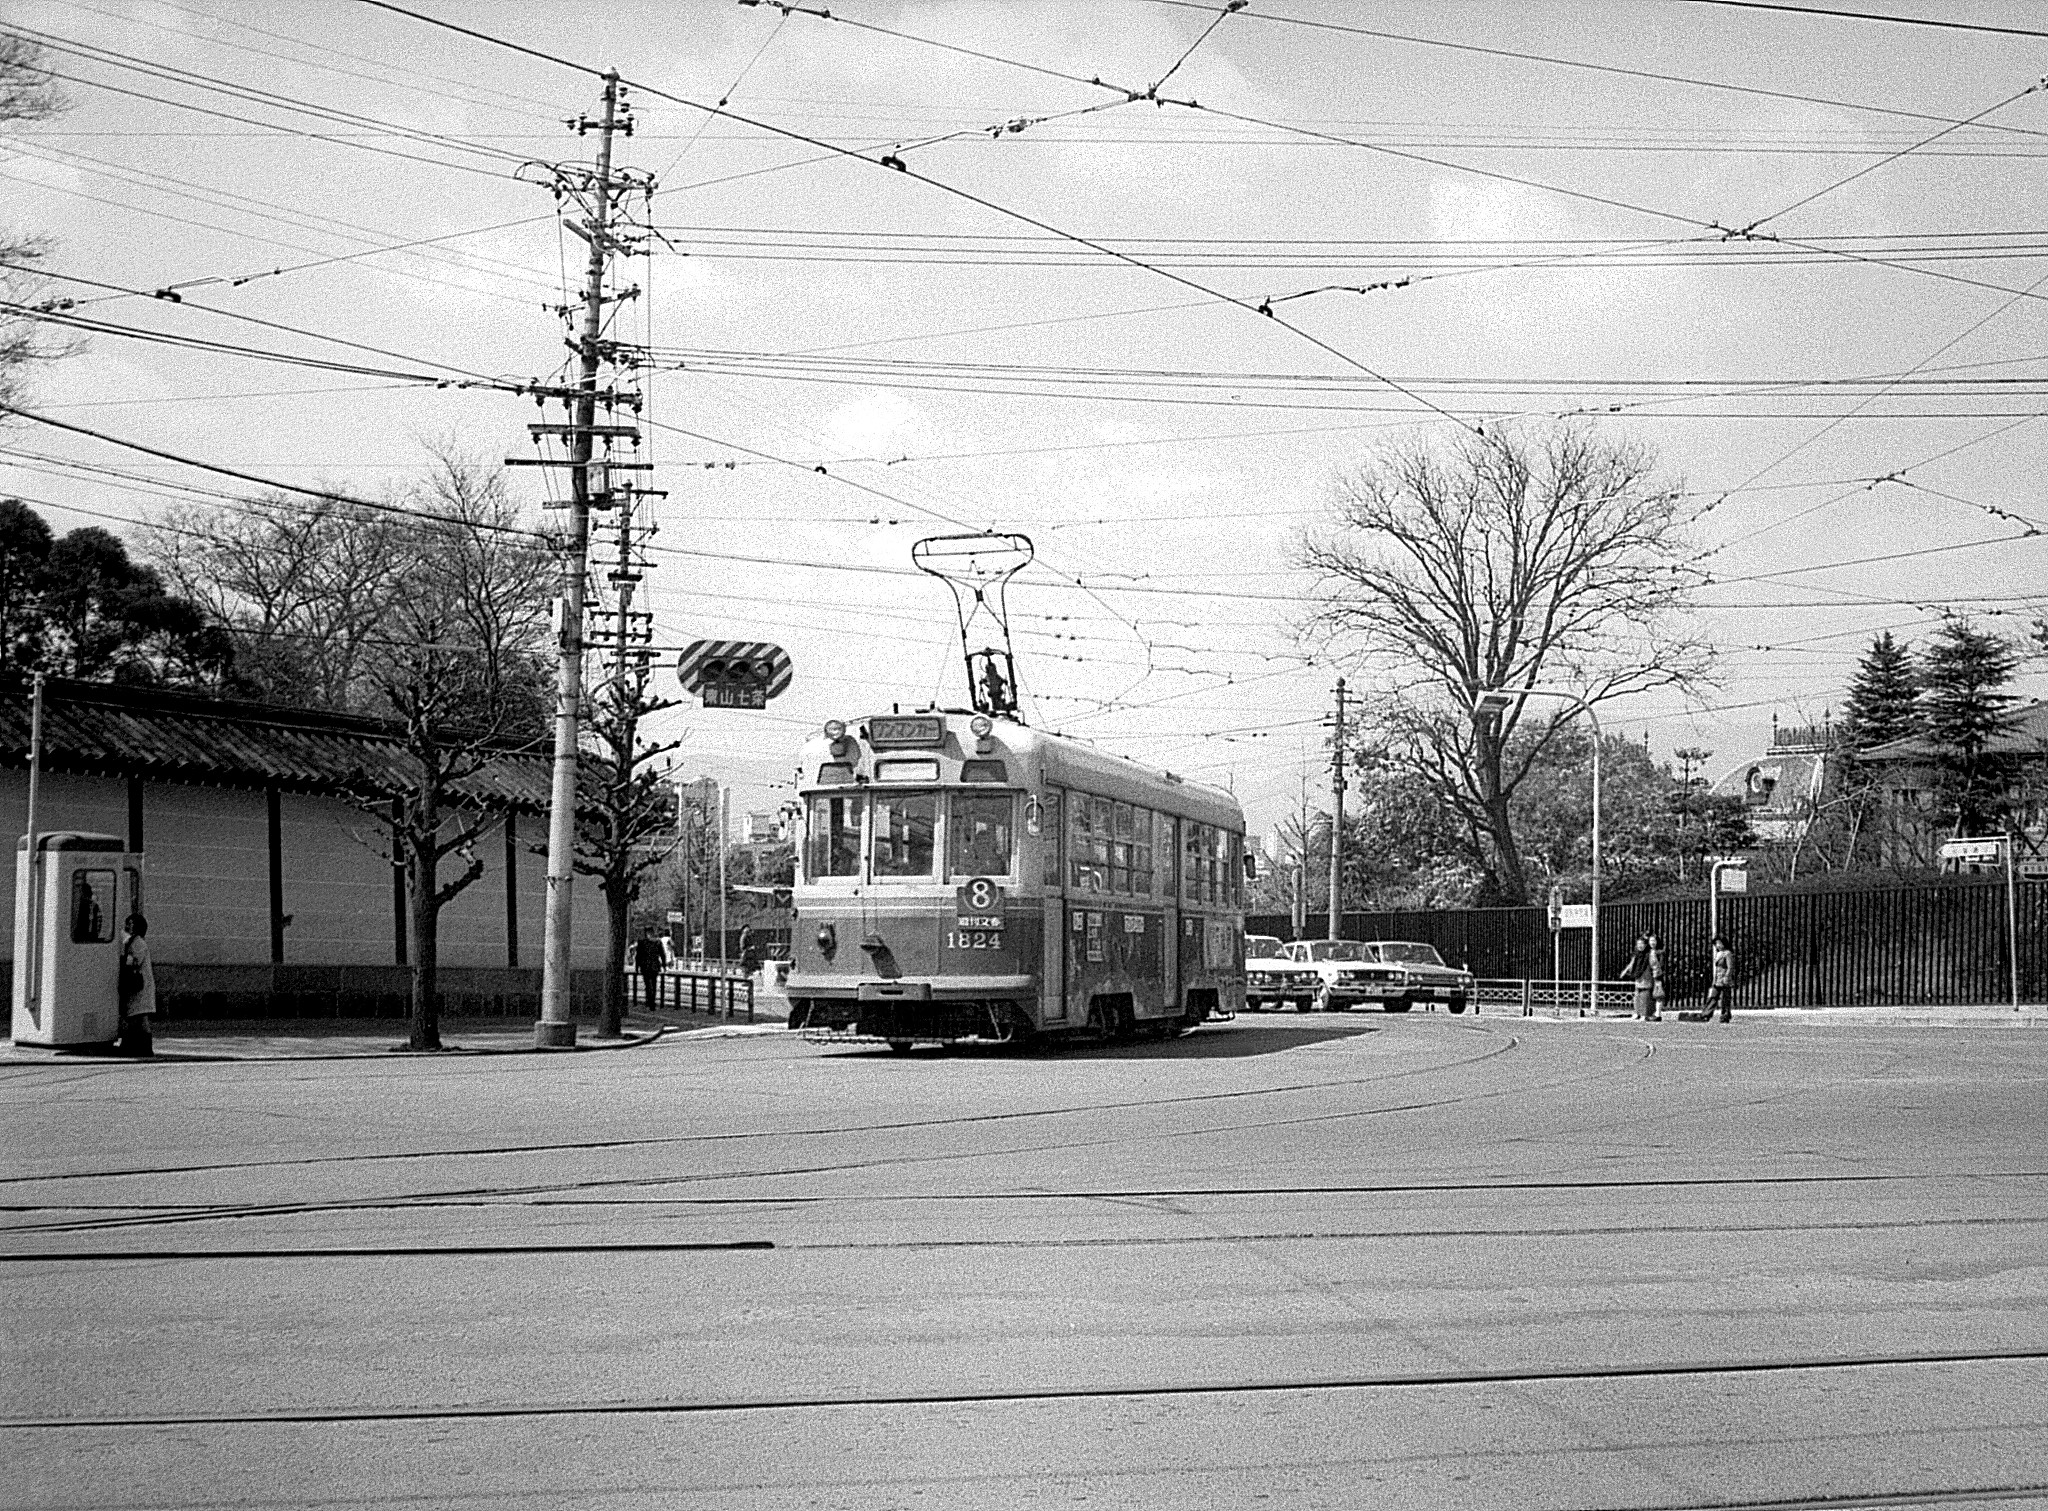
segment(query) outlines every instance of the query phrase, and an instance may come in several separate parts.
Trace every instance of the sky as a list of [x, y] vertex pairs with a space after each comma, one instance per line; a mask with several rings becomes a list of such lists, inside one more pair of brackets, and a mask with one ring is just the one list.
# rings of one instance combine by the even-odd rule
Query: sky
[[[1693, 559], [1711, 580], [1681, 622], [1721, 652], [1716, 684], [1605, 705], [1603, 725], [1722, 772], [1756, 755], [1772, 728], [1837, 712], [1857, 658], [1878, 630], [1921, 642], [1949, 611], [2012, 634], [2047, 594], [2048, 24], [2038, 6], [1989, 0], [1861, 0], [1824, 15], [1696, 0], [1396, 3], [1259, 0], [1236, 12], [1174, 0], [835, 0], [828, 6], [564, 0], [0, 0], [0, 20], [46, 45], [70, 109], [0, 136], [0, 223], [48, 237], [49, 289], [108, 327], [32, 375], [28, 405], [48, 418], [265, 477], [383, 497], [421, 475], [437, 443], [487, 461], [535, 455], [528, 422], [563, 417], [508, 389], [560, 376], [585, 245], [563, 230], [548, 165], [590, 161], [604, 69], [622, 75], [634, 125], [616, 160], [655, 181], [611, 333], [650, 351], [641, 454], [655, 464], [644, 597], [659, 647], [706, 639], [773, 640], [794, 658], [792, 687], [763, 713], [679, 707], [660, 717], [682, 775], [730, 782], [735, 816], [786, 802], [797, 745], [827, 719], [967, 699], [951, 597], [910, 559], [920, 538], [984, 530], [1028, 535], [1035, 555], [1007, 595], [1027, 719], [1236, 792], [1256, 833], [1328, 794], [1322, 724], [1347, 655], [1302, 636], [1312, 582], [1296, 564], [1302, 533], [1328, 517], [1334, 479], [1385, 446], [1441, 439], [1455, 425], [1570, 416], [1651, 448], [1698, 509]], [[37, 503], [58, 531], [96, 523], [129, 535], [188, 489], [240, 486], [73, 432], [0, 425], [0, 492]], [[511, 486], [531, 506], [561, 488], [520, 467]], [[2018, 690], [2048, 697], [2048, 667], [2035, 660]]]

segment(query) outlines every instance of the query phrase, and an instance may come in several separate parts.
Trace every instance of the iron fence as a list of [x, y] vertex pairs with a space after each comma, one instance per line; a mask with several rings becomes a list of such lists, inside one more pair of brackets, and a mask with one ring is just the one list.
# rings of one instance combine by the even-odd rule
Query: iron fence
[[[1720, 928], [1735, 954], [1734, 1005], [1749, 1008], [1866, 1005], [1972, 1005], [2011, 1000], [2006, 887], [2002, 878], [1959, 878], [1931, 884], [1850, 890], [1784, 889], [1721, 897]], [[1345, 913], [1342, 932], [1348, 938], [1410, 940], [1434, 944], [1445, 959], [1487, 978], [1585, 979], [1590, 941], [1586, 930], [1549, 931], [1545, 908], [1532, 907]], [[1665, 947], [1667, 993], [1673, 1002], [1703, 998], [1709, 974], [1709, 904], [1702, 897], [1604, 903], [1601, 918], [1601, 976], [1619, 978], [1640, 934], [1657, 934]], [[2048, 884], [2021, 882], [2015, 896], [2020, 999], [2036, 1003], [2048, 998]], [[1287, 915], [1255, 915], [1247, 919], [1247, 931], [1291, 937]]]

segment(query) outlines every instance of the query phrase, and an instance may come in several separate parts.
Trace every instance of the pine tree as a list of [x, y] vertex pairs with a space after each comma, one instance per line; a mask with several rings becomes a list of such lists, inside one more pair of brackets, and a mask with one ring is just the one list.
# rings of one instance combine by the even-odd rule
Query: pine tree
[[2007, 727], [2016, 697], [2005, 690], [2018, 660], [2013, 646], [2001, 637], [1977, 630], [1968, 620], [1953, 618], [1946, 620], [1922, 659], [1920, 711], [1933, 751], [1940, 791], [1962, 834], [1977, 833], [1997, 817], [2008, 782], [2008, 763], [1988, 750], [1992, 742]]
[[1887, 630], [1875, 637], [1861, 660], [1848, 690], [1843, 726], [1843, 746], [1853, 754], [1919, 732], [1922, 726], [1918, 702], [1919, 684], [1910, 647], [1897, 642]]

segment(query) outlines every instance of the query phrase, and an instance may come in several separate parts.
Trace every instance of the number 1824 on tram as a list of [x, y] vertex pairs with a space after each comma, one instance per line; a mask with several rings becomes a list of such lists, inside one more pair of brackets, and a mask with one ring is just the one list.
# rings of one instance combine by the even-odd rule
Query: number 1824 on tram
[[803, 827], [795, 886], [789, 1024], [815, 1040], [884, 1042], [902, 1050], [918, 1043], [1024, 1040], [1036, 1035], [1165, 1036], [1238, 1012], [1243, 1002], [1244, 815], [1231, 795], [1072, 741], [981, 714], [932, 711], [831, 722], [803, 748], [798, 777]]

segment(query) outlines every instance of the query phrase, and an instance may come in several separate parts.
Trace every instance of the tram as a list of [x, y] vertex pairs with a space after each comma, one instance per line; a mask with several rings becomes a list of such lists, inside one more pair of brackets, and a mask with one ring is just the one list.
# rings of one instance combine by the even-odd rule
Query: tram
[[1242, 1010], [1244, 989], [1242, 916], [1245, 848], [1243, 813], [1231, 794], [985, 713], [935, 710], [830, 722], [804, 746], [797, 776], [803, 825], [794, 888], [789, 1025], [816, 1041], [884, 1042], [901, 1051], [920, 1043], [1015, 1042], [1038, 1036], [1163, 1037]]

